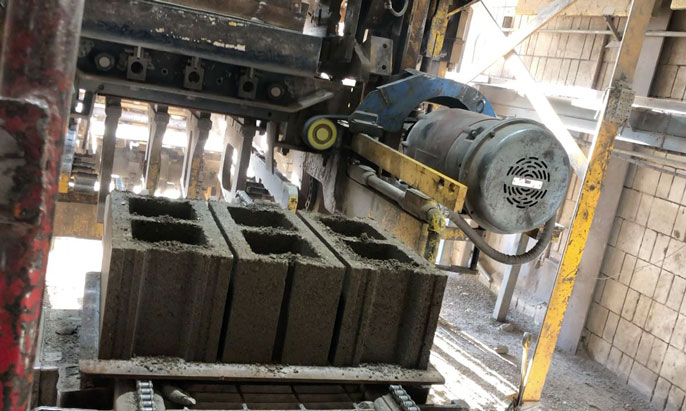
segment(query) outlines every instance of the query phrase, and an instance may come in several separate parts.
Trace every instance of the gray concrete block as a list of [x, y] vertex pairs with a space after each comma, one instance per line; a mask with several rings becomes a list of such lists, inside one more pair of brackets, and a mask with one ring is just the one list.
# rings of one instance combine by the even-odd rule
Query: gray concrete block
[[280, 209], [268, 207], [238, 207], [215, 201], [209, 206], [236, 259], [228, 298], [222, 361], [227, 362], [272, 362], [299, 365], [327, 365], [344, 273], [344, 266], [294, 214]]
[[370, 220], [352, 219], [308, 213], [299, 213], [301, 218], [346, 265], [346, 274], [331, 355], [331, 362], [335, 365], [356, 365], [362, 362], [377, 362], [398, 364], [405, 367], [425, 369], [428, 365], [429, 356], [436, 328], [447, 277], [405, 245]]
[[104, 226], [101, 296], [101, 333], [98, 356], [102, 359], [128, 359], [134, 356], [170, 356], [183, 358], [190, 361], [216, 361], [221, 328], [233, 258], [206, 204], [199, 201], [158, 199], [113, 191], [107, 199], [107, 213]]

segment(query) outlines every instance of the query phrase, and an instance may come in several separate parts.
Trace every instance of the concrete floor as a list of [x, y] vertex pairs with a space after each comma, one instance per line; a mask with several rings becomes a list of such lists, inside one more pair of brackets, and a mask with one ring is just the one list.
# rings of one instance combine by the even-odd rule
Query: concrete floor
[[[523, 332], [537, 333], [538, 329], [528, 317], [515, 313], [510, 315], [510, 322], [514, 327], [509, 331], [502, 330], [499, 323], [491, 319], [491, 312], [496, 298], [474, 277], [450, 274], [430, 362], [445, 376], [446, 384], [433, 387], [430, 400], [435, 403], [448, 403], [454, 399], [465, 399], [474, 410], [505, 410], [508, 404], [507, 398], [518, 390], [521, 355], [521, 340]], [[556, 353], [541, 403], [531, 409], [540, 410], [655, 410], [644, 398], [616, 380], [614, 375], [584, 355], [572, 356]], [[62, 310], [67, 325], [78, 320], [73, 311], [81, 308], [85, 274], [89, 271], [99, 271], [102, 255], [100, 242], [61, 237], [55, 239], [48, 266], [46, 297], [52, 310]], [[47, 338], [50, 343], [42, 350], [49, 353], [46, 363], [51, 359], [65, 360], [65, 358], [79, 355], [68, 348], [77, 341], [76, 335], [59, 335], [50, 327]], [[509, 353], [501, 356], [493, 350], [498, 345], [506, 345]]]
[[[496, 297], [474, 276], [461, 276], [451, 273], [443, 304], [439, 326], [435, 338], [431, 361], [446, 378], [446, 385], [433, 388], [431, 399], [435, 402], [444, 403], [454, 399], [465, 399], [474, 410], [503, 410], [507, 408], [507, 397], [518, 390], [522, 353], [521, 342], [524, 331], [537, 335], [538, 329], [530, 318], [515, 312], [507, 317], [514, 328], [508, 332], [500, 329], [501, 324], [491, 318]], [[556, 352], [540, 403], [530, 408], [536, 410], [601, 410], [606, 411], [625, 410], [646, 411], [655, 410], [645, 398], [617, 380], [614, 374], [590, 359], [582, 352], [575, 356]], [[508, 355], [498, 355], [493, 349], [498, 345], [507, 345]]]

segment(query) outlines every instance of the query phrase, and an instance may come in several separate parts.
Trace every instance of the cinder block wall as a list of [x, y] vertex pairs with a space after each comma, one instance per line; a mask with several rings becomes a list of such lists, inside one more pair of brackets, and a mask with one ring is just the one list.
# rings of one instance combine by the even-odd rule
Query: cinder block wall
[[[615, 373], [621, 381], [628, 384], [651, 399], [658, 409], [682, 410], [686, 388], [686, 303], [684, 299], [686, 288], [686, 179], [643, 166], [632, 165], [626, 179], [620, 203], [587, 320], [585, 344], [591, 357]], [[686, 156], [670, 154], [640, 147], [639, 151], [686, 162]]]

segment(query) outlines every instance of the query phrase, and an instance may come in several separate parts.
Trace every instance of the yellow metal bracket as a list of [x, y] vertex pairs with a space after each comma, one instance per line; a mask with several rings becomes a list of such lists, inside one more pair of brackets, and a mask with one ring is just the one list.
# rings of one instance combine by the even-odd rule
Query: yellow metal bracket
[[466, 186], [394, 149], [383, 144], [367, 135], [359, 134], [353, 136], [352, 147], [353, 151], [413, 187], [454, 211], [461, 211], [463, 206], [467, 190]]

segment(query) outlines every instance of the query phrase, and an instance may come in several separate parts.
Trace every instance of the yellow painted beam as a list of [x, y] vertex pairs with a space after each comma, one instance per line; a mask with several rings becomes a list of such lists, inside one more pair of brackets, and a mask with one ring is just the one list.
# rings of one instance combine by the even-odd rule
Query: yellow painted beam
[[633, 97], [629, 91], [631, 86], [644, 39], [648, 23], [651, 17], [655, 0], [634, 0], [612, 77], [610, 92], [600, 117], [596, 138], [593, 144], [589, 164], [578, 199], [568, 238], [548, 305], [521, 398], [525, 402], [539, 401], [552, 359], [557, 340], [579, 266], [585, 247], [615, 139], [619, 129], [627, 122]]
[[358, 134], [353, 137], [352, 147], [353, 151], [415, 188], [432, 198], [441, 204], [455, 211], [461, 211], [464, 203], [467, 187], [446, 175], [434, 170], [406, 155], [385, 145], [370, 137], [362, 134]]
[[427, 41], [426, 52], [426, 57], [434, 59], [440, 59], [445, 39], [445, 33], [447, 29], [449, 7], [451, 2], [447, 0], [440, 0], [435, 14], [432, 19]]

